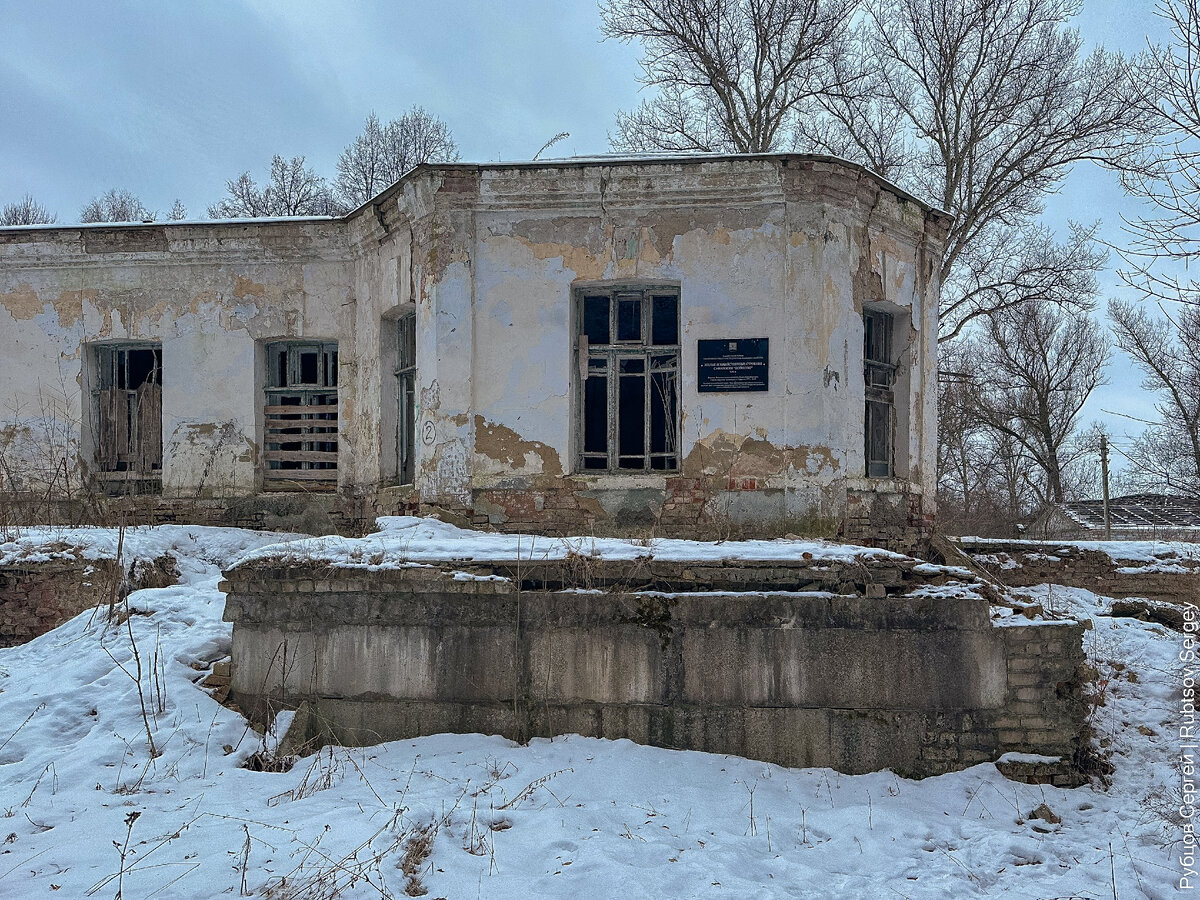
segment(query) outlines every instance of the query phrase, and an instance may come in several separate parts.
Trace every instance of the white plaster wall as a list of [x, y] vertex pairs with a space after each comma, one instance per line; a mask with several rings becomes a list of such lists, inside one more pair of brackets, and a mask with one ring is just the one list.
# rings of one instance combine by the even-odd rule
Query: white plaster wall
[[[557, 474], [551, 456], [568, 474], [572, 469], [572, 286], [600, 281], [666, 281], [681, 285], [682, 456], [703, 462], [706, 445], [738, 447], [747, 436], [790, 451], [786, 468], [760, 484], [795, 491], [797, 510], [826, 504], [834, 484], [863, 481], [862, 302], [884, 302], [916, 327], [897, 337], [911, 341], [907, 359], [918, 363], [898, 404], [906, 410], [896, 475], [913, 474], [917, 489], [932, 492], [934, 342], [936, 287], [918, 275], [918, 248], [927, 223], [918, 205], [875, 190], [869, 208], [858, 198], [786, 198], [773, 165], [743, 163], [616, 175], [596, 169], [571, 173], [570, 189], [542, 206], [519, 198], [544, 196], [544, 180], [567, 178], [566, 173], [484, 171], [469, 264], [474, 280], [473, 412], [480, 427], [509, 429], [519, 441], [498, 455], [477, 447], [470, 461], [472, 487], [520, 486], [512, 477]], [[695, 390], [698, 339], [769, 337], [771, 390], [761, 393], [700, 394]], [[439, 376], [445, 371], [449, 348], [437, 346]], [[868, 285], [855, 285], [864, 254]], [[438, 283], [438, 316], [449, 313]], [[726, 453], [705, 469], [714, 472], [729, 461]], [[622, 182], [637, 194], [619, 194], [613, 182]], [[456, 298], [467, 293], [455, 280]]]
[[[163, 355], [164, 496], [195, 497], [248, 494], [257, 490], [262, 402], [261, 341], [285, 338], [353, 338], [345, 313], [349, 282], [344, 236], [333, 222], [298, 222], [255, 225], [161, 225], [132, 228], [0, 230], [0, 331], [6, 352], [0, 353], [0, 386], [9, 405], [0, 411], [0, 430], [26, 424], [51, 389], [62, 395], [56, 428], [68, 430], [84, 468], [91, 462], [92, 417], [90, 344], [129, 340], [161, 342]], [[355, 400], [355, 385], [339, 393], [344, 402]]]
[[[170, 497], [253, 493], [259, 483], [263, 341], [292, 338], [338, 340], [340, 355], [340, 487], [366, 493], [394, 474], [394, 319], [408, 308], [417, 310], [418, 358], [417, 488], [425, 501], [469, 505], [475, 488], [522, 487], [573, 473], [573, 287], [605, 281], [662, 281], [681, 286], [681, 450], [686, 475], [755, 475], [761, 487], [784, 488], [797, 513], [831, 505], [845, 485], [863, 481], [862, 303], [883, 302], [911, 321], [910, 358], [916, 360], [898, 404], [909, 411], [898, 472], [933, 496], [937, 292], [926, 211], [855, 169], [823, 162], [798, 175], [774, 158], [701, 162], [531, 167], [453, 167], [417, 172], [386, 200], [346, 221], [0, 232], [0, 388], [0, 441], [50, 405], [88, 452], [86, 346], [99, 340], [161, 340], [164, 354], [164, 490]], [[695, 390], [698, 339], [769, 337], [771, 389], [766, 393], [700, 394]], [[574, 475], [583, 486], [621, 488], [635, 479]], [[651, 488], [666, 481], [656, 474], [643, 479]]]

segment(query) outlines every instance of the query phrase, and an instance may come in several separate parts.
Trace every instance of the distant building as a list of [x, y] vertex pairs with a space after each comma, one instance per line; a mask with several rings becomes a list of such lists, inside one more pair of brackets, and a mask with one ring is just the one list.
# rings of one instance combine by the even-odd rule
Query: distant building
[[[1112, 538], [1121, 540], [1180, 539], [1200, 538], [1200, 500], [1160, 494], [1137, 494], [1112, 498], [1109, 502], [1109, 518]], [[1034, 538], [1101, 539], [1105, 537], [1104, 505], [1102, 500], [1065, 501], [1051, 506], [1032, 523], [1028, 531], [1029, 536]]]
[[0, 489], [14, 496], [134, 495], [149, 518], [347, 528], [380, 512], [437, 511], [468, 523], [555, 533], [652, 530], [664, 534], [731, 528], [750, 533], [817, 532], [892, 546], [910, 546], [928, 532], [934, 510], [938, 267], [949, 218], [857, 165], [813, 155], [755, 155], [580, 159], [529, 163], [425, 164], [344, 218], [0, 228]]

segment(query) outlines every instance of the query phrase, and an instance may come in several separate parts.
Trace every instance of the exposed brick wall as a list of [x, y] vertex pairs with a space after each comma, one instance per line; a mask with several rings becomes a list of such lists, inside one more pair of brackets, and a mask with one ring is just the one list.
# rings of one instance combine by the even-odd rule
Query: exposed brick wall
[[[536, 487], [479, 489], [473, 493], [472, 504], [422, 503], [412, 488], [383, 488], [372, 494], [353, 496], [330, 492], [297, 493], [271, 492], [235, 498], [167, 498], [151, 495], [49, 503], [0, 495], [11, 522], [33, 524], [192, 524], [324, 534], [360, 535], [370, 530], [377, 515], [435, 514], [462, 526], [549, 535], [611, 534], [710, 539], [772, 538], [792, 533], [805, 537], [824, 537], [924, 556], [935, 518], [924, 510], [922, 497], [915, 493], [848, 490], [845, 519], [809, 517], [801, 521], [784, 516], [781, 488], [764, 488], [756, 478], [666, 476], [663, 489], [630, 489], [632, 500], [615, 514], [605, 508], [586, 481], [567, 478], [548, 479]], [[727, 502], [742, 495], [762, 500], [762, 515], [736, 516], [724, 511]], [[609, 488], [606, 492], [615, 497], [623, 492]]]
[[112, 560], [84, 560], [67, 557], [42, 562], [0, 567], [0, 647], [16, 646], [46, 633], [76, 615], [94, 606], [109, 594], [115, 577], [116, 565]]
[[169, 554], [156, 559], [136, 558], [129, 562], [123, 577], [115, 559], [79, 559], [69, 546], [50, 547], [54, 555], [48, 560], [21, 562], [0, 568], [0, 647], [13, 646], [27, 642], [55, 628], [82, 612], [119, 597], [122, 586], [128, 591], [168, 586], [178, 583], [179, 574], [174, 560]]
[[167, 498], [151, 495], [110, 498], [93, 498], [87, 501], [31, 501], [24, 497], [0, 494], [7, 521], [20, 525], [112, 525], [119, 522], [130, 525], [188, 524], [316, 533], [362, 534], [378, 515], [393, 513], [389, 510], [381, 510], [375, 498], [351, 498], [332, 493], [301, 493], [268, 492], [248, 497], [216, 498]]
[[1020, 541], [1007, 542], [962, 540], [959, 545], [981, 566], [1003, 584], [1013, 587], [1054, 584], [1085, 588], [1110, 597], [1140, 597], [1177, 603], [1200, 603], [1200, 565], [1192, 561], [1166, 556], [1161, 561], [1181, 571], [1161, 571], [1155, 565], [1133, 561], [1116, 562], [1107, 553], [1077, 547], [1068, 543]]
[[1026, 625], [995, 628], [1003, 644], [1007, 668], [1007, 688], [1003, 707], [997, 714], [967, 715], [959, 719], [957, 728], [947, 729], [923, 745], [922, 756], [932, 766], [941, 765], [950, 770], [992, 760], [1011, 752], [1061, 757], [1059, 764], [1001, 764], [1001, 770], [1016, 780], [1073, 787], [1085, 781], [1077, 765], [1087, 737], [1086, 708], [1082, 694], [1085, 659], [1082, 648], [1083, 625], [1039, 625], [1032, 622]]
[[925, 511], [922, 496], [916, 493], [898, 493], [850, 490], [847, 493], [847, 513], [842, 538], [853, 543], [924, 555], [934, 530], [934, 515]]

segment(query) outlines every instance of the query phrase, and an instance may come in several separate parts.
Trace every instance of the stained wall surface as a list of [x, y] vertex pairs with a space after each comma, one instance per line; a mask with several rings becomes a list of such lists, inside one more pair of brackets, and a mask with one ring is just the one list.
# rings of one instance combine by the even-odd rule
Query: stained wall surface
[[345, 307], [349, 294], [349, 257], [343, 226], [331, 220], [241, 224], [152, 225], [143, 227], [0, 229], [0, 380], [8, 405], [0, 414], [0, 438], [13, 488], [37, 489], [64, 459], [80, 481], [88, 477], [95, 437], [95, 345], [116, 342], [160, 342], [162, 349], [163, 495], [192, 497], [244, 496], [260, 487], [262, 345], [280, 338], [338, 339], [346, 330]]
[[[760, 530], [811, 530], [900, 545], [928, 527], [933, 511], [937, 265], [947, 219], [857, 166], [817, 157], [773, 156], [421, 166], [366, 206], [341, 219], [0, 230], [0, 377], [12, 409], [0, 412], [0, 446], [33, 477], [48, 444], [86, 475], [92, 449], [90, 344], [116, 340], [161, 340], [164, 360], [162, 497], [248, 497], [261, 490], [263, 346], [277, 339], [337, 340], [340, 355], [338, 489], [375, 512], [438, 507], [478, 524], [546, 531], [658, 528], [664, 533], [725, 524]], [[667, 473], [581, 473], [576, 299], [582, 287], [671, 285], [681, 297], [679, 471]], [[892, 313], [897, 368], [894, 478], [864, 478], [863, 307]], [[699, 339], [768, 338], [769, 390], [753, 393], [699, 393], [696, 382]], [[415, 484], [397, 485], [397, 318], [417, 313]]]
[[[789, 766], [827, 766], [853, 774], [887, 768], [907, 776], [927, 776], [1023, 752], [1060, 760], [1046, 780], [1077, 785], [1076, 756], [1087, 742], [1081, 686], [1082, 624], [1023, 620], [1021, 626], [997, 627], [990, 621], [987, 601], [965, 590], [901, 593], [907, 573], [887, 573], [868, 562], [843, 575], [887, 588], [886, 597], [771, 589], [739, 592], [696, 583], [695, 564], [678, 567], [681, 578], [670, 590], [562, 588], [556, 564], [522, 566], [519, 579], [429, 567], [349, 569], [288, 559], [259, 561], [227, 570], [225, 619], [233, 622], [232, 697], [252, 718], [268, 723], [279, 709], [307, 706], [308, 729], [297, 742], [367, 744], [444, 732], [500, 734], [515, 740], [570, 733], [754, 758]], [[790, 588], [819, 574], [795, 563], [720, 570], [719, 577], [757, 584], [764, 578]], [[623, 575], [634, 582], [647, 579], [636, 563], [625, 562]]]

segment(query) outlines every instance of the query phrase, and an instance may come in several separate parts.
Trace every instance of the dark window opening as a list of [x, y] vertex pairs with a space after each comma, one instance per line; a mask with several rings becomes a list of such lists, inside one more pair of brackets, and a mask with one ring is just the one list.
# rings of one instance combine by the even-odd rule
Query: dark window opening
[[866, 471], [867, 477], [891, 477], [893, 473], [894, 389], [896, 367], [892, 362], [893, 315], [868, 309], [864, 314], [864, 360], [865, 408], [864, 424]]
[[609, 344], [609, 298], [605, 296], [584, 296], [583, 332], [587, 337], [589, 344]]
[[618, 297], [617, 336], [617, 341], [642, 341], [642, 300], [640, 295], [632, 296], [622, 295]]
[[400, 318], [397, 323], [398, 333], [398, 359], [395, 374], [398, 381], [397, 447], [398, 457], [398, 475], [400, 484], [413, 484], [415, 476], [415, 441], [416, 419], [415, 390], [416, 358], [416, 316], [414, 312]]
[[95, 460], [100, 477], [109, 493], [142, 492], [156, 489], [162, 466], [162, 354], [160, 345], [118, 345], [96, 346], [97, 388], [94, 392], [96, 411]]
[[264, 480], [268, 488], [288, 487], [290, 482], [300, 482], [307, 489], [328, 489], [336, 486], [338, 440], [337, 387], [337, 343], [293, 342], [276, 342], [266, 346], [268, 380], [264, 410], [265, 460]]
[[679, 392], [679, 292], [625, 287], [605, 292], [591, 291], [580, 298], [578, 352], [587, 359], [581, 363], [580, 416], [580, 469], [587, 471], [674, 471], [678, 469]]
[[679, 344], [678, 327], [678, 298], [674, 296], [655, 295], [653, 298], [651, 331], [653, 344], [657, 346], [670, 345], [675, 345]]

